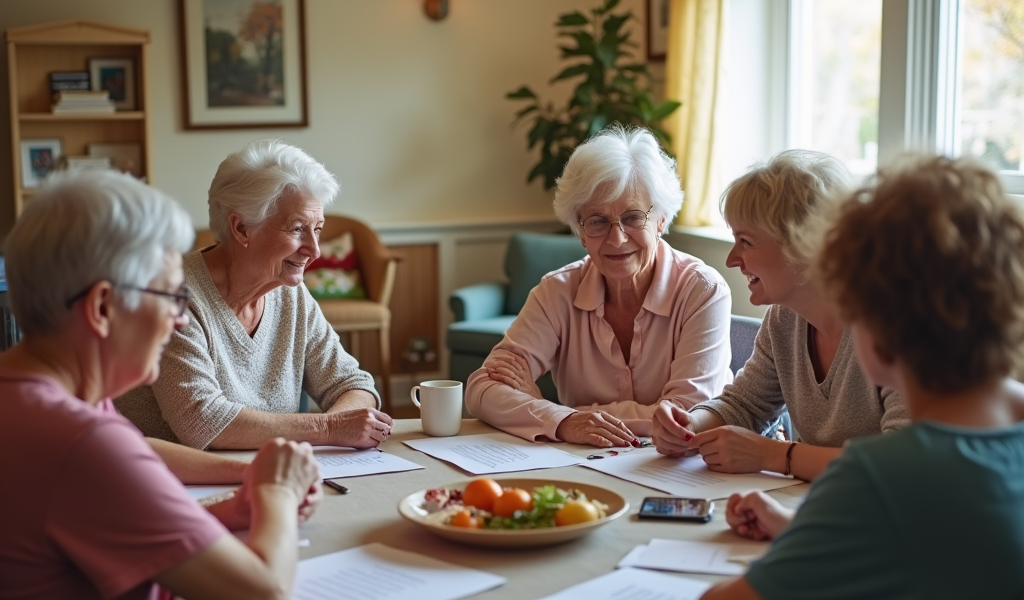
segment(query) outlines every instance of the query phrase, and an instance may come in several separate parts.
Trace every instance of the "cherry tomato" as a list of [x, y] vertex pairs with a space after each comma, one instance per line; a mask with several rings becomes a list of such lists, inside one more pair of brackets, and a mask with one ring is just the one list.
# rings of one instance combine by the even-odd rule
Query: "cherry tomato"
[[495, 500], [502, 495], [503, 491], [500, 485], [492, 479], [486, 478], [480, 478], [472, 481], [466, 486], [462, 493], [462, 501], [465, 506], [471, 506], [484, 511], [491, 512], [494, 505]]
[[506, 488], [501, 495], [494, 502], [492, 511], [494, 515], [502, 517], [512, 517], [518, 511], [530, 511], [533, 507], [533, 500], [531, 494], [525, 490], [520, 488]]
[[449, 525], [456, 527], [471, 528], [483, 528], [483, 520], [474, 516], [468, 511], [460, 511], [451, 517]]
[[600, 516], [596, 507], [589, 502], [581, 501], [569, 501], [555, 513], [555, 522], [556, 526], [563, 526], [577, 524], [597, 520]]

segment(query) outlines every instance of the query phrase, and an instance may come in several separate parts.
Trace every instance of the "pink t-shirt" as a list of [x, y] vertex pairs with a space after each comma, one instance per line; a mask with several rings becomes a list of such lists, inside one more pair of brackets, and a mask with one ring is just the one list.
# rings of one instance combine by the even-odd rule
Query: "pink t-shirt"
[[206, 548], [226, 532], [225, 528], [190, 497], [132, 424], [116, 413], [109, 399], [94, 407], [75, 397], [49, 378], [0, 369], [0, 478], [4, 488], [0, 524], [0, 598], [156, 598], [159, 590], [151, 578]]
[[530, 294], [525, 305], [495, 349], [509, 350], [526, 358], [534, 380], [551, 369], [560, 404], [537, 399], [490, 379], [484, 367], [474, 372], [467, 382], [466, 405], [475, 416], [497, 428], [531, 441], [557, 440], [555, 433], [560, 422], [575, 411], [604, 411], [618, 417], [637, 433], [650, 429], [650, 420], [658, 402], [665, 399], [686, 408], [719, 396], [732, 380], [730, 338], [731, 291], [719, 273], [696, 258], [673, 249], [664, 241], [659, 239], [654, 266], [654, 279], [635, 322], [628, 365], [610, 325], [604, 318], [605, 280], [589, 257], [546, 275]]

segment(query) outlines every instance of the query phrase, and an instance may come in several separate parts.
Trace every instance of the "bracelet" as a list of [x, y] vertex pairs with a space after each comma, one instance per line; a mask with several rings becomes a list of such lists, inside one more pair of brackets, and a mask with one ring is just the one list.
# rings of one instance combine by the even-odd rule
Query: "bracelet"
[[791, 470], [791, 459], [793, 451], [798, 442], [790, 442], [789, 448], [787, 450], [786, 454], [784, 475], [788, 476], [792, 475]]

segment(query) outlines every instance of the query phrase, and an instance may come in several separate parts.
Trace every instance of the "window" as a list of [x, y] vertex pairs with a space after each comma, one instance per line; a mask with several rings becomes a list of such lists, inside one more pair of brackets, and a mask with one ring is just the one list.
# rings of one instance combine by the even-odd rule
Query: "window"
[[996, 170], [1014, 172], [1024, 171], [1024, 154], [1022, 150], [1024, 139], [1024, 18], [1024, 0], [965, 0], [959, 15], [959, 43], [962, 65], [958, 90], [959, 104], [957, 152], [978, 157]]

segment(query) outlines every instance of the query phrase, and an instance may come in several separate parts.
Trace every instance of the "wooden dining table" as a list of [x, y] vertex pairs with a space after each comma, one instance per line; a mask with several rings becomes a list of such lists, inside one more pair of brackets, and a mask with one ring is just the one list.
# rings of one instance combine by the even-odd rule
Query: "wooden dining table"
[[[399, 515], [397, 506], [403, 498], [417, 491], [465, 481], [474, 477], [455, 466], [410, 448], [402, 442], [425, 437], [418, 419], [395, 420], [392, 434], [380, 449], [424, 466], [419, 470], [348, 478], [339, 481], [351, 490], [345, 496], [325, 487], [323, 503], [312, 519], [301, 526], [300, 537], [309, 539], [310, 544], [300, 550], [300, 559], [310, 558], [375, 542], [503, 576], [508, 583], [473, 598], [526, 600], [545, 596], [612, 571], [620, 560], [636, 546], [655, 538], [701, 541], [734, 542], [741, 539], [730, 532], [724, 518], [725, 500], [716, 501], [713, 519], [708, 524], [639, 520], [636, 514], [643, 497], [667, 494], [580, 466], [536, 470], [503, 474], [508, 477], [526, 477], [573, 481], [607, 488], [625, 497], [631, 507], [627, 514], [576, 540], [548, 547], [511, 549], [473, 547], [442, 539]], [[809, 486], [803, 483], [769, 493], [789, 508], [797, 506]], [[459, 435], [492, 433], [498, 431], [477, 419], [465, 419]], [[557, 448], [582, 457], [595, 452], [593, 447], [556, 443]], [[716, 582], [724, 578], [708, 575], [678, 575]]]

